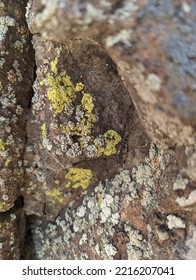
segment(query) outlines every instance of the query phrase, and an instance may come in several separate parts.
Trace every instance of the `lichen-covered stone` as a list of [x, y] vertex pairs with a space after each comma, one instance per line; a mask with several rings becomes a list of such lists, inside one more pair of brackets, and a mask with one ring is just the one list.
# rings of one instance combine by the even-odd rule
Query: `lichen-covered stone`
[[108, 44], [118, 41], [117, 37], [129, 37], [131, 33], [129, 26], [130, 17], [138, 10], [137, 0], [93, 0], [89, 2], [88, 0], [83, 1], [77, 0], [73, 1], [63, 0], [51, 0], [47, 1], [43, 0], [30, 0], [27, 9], [27, 13], [26, 15], [30, 31], [34, 34], [39, 33], [46, 39], [62, 42], [66, 40], [66, 38], [89, 37], [106, 38], [107, 34], [111, 36], [108, 39]]
[[0, 218], [0, 260], [16, 260], [20, 259], [22, 253], [25, 234], [25, 215], [23, 209], [19, 208], [17, 209], [16, 207], [6, 213], [1, 213]]
[[30, 34], [26, 25], [24, 12], [25, 10], [26, 1], [16, 1], [14, 8], [11, 1], [1, 1], [0, 12], [0, 44], [1, 60], [0, 73], [1, 77], [0, 84], [0, 212], [4, 212], [8, 210], [12, 207], [20, 192], [20, 189], [23, 183], [24, 170], [23, 165], [23, 156], [24, 146], [26, 139], [26, 116], [32, 93], [31, 87], [33, 78], [33, 64], [32, 57], [33, 53], [32, 48], [30, 45]]
[[125, 141], [133, 116], [134, 108], [128, 93], [125, 88], [114, 63], [99, 44], [89, 39], [79, 39], [68, 41], [65, 45], [43, 40], [40, 36], [34, 36], [34, 46], [36, 54], [37, 76], [34, 86], [35, 93], [32, 99], [32, 108], [30, 118], [28, 122], [28, 144], [33, 147], [34, 158], [28, 159], [28, 151], [26, 159], [27, 181], [24, 191], [26, 213], [45, 214], [49, 217], [55, 217], [66, 203], [75, 197], [83, 189], [87, 188], [100, 180], [109, 161], [114, 163], [112, 170], [106, 173], [109, 177], [122, 162], [126, 147]]
[[[68, 204], [57, 218], [51, 222], [43, 222], [41, 218], [36, 218], [31, 222], [32, 234], [32, 246], [34, 250], [31, 256], [36, 259], [150, 259], [177, 259], [182, 258], [186, 251], [186, 246], [182, 246], [185, 241], [185, 236], [192, 221], [189, 217], [191, 211], [183, 211], [178, 205], [173, 203], [175, 195], [173, 191], [168, 173], [171, 169], [171, 162], [175, 160], [175, 156], [172, 151], [166, 152], [158, 150], [155, 145], [151, 145], [147, 157], [130, 171], [125, 169], [109, 180], [102, 180], [95, 188], [86, 190], [81, 196], [76, 198]], [[192, 240], [191, 234], [186, 244], [191, 244]], [[175, 248], [172, 247], [175, 242]]]
[[[195, 124], [196, 120], [195, 103], [195, 47], [196, 30], [194, 21], [195, 15], [195, 2], [191, 0], [187, 2], [181, 1], [166, 1], [160, 4], [158, 0], [148, 1], [123, 0], [119, 1], [102, 0], [96, 1], [73, 1], [69, 3], [65, 0], [59, 1], [55, 0], [45, 1], [29, 1], [27, 20], [32, 33], [41, 33], [43, 37], [52, 40], [63, 42], [70, 38], [92, 36], [102, 41], [108, 52], [112, 56], [119, 67], [139, 113], [147, 132], [156, 144], [163, 148], [179, 145], [192, 145], [195, 141]], [[131, 90], [134, 85], [135, 91]]]
[[120, 46], [116, 46], [110, 47], [110, 51], [121, 70], [128, 87], [134, 85], [135, 91], [132, 91], [132, 98], [136, 106], [147, 132], [156, 144], [163, 148], [185, 145], [191, 145], [195, 144], [195, 134], [196, 114], [195, 105], [196, 101], [195, 88], [195, 61], [196, 54], [195, 50], [196, 26], [194, 21], [196, 14], [195, 1], [190, 1], [186, 2], [189, 9], [184, 8], [185, 2], [181, 1], [155, 1], [147, 1], [147, 5], [141, 10], [133, 28], [133, 32], [130, 38], [130, 47]]
[[[195, 259], [196, 175], [195, 108], [194, 83], [195, 74], [194, 25], [195, 4], [193, 0], [182, 1], [118, 0], [69, 1], [65, 0], [29, 0], [26, 11], [26, 18], [34, 39], [31, 42], [24, 18], [26, 1], [4, 1], [0, 2], [0, 74], [2, 78], [0, 84], [0, 192], [0, 259], [185, 259]], [[31, 86], [33, 74], [32, 43], [35, 51], [36, 73], [32, 95]]]
[[1, 222], [0, 229], [1, 244], [0, 251], [0, 259], [18, 259], [20, 256], [20, 244], [22, 236], [20, 238], [20, 230], [18, 227], [21, 218], [21, 214], [13, 213], [16, 217], [16, 219], [10, 216], [12, 212], [8, 212], [15, 204], [15, 202], [21, 193], [21, 188], [23, 184], [24, 171], [23, 158], [24, 148], [26, 140], [26, 117], [31, 99], [32, 91], [32, 85], [34, 68], [33, 55], [33, 50], [30, 42], [31, 38], [25, 19], [25, 8], [27, 1], [21, 0], [12, 1], [10, 0], [2, 0], [0, 3], [0, 218]]

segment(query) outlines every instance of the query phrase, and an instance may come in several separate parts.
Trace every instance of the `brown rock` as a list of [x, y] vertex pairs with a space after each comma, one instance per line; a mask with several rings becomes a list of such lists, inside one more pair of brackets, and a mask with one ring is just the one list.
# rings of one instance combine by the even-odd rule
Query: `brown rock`
[[184, 1], [164, 1], [164, 3], [158, 3], [161, 1], [151, 1], [140, 11], [138, 19], [135, 23], [130, 41], [130, 47], [116, 45], [111, 48], [111, 52], [114, 56], [117, 64], [120, 68], [127, 84], [129, 90], [134, 84], [135, 91], [131, 91], [132, 98], [145, 127], [147, 132], [156, 144], [163, 148], [172, 147], [176, 145], [189, 145], [195, 143], [195, 134], [196, 114], [195, 105], [196, 101], [195, 92], [195, 64], [194, 60], [196, 55], [195, 48], [196, 29], [194, 22], [196, 17], [194, 1], [182, 2]]
[[66, 203], [71, 200], [90, 185], [93, 185], [103, 178], [109, 177], [121, 168], [127, 149], [126, 139], [130, 128], [134, 131], [133, 121], [137, 117], [134, 113], [134, 108], [128, 93], [125, 88], [114, 63], [99, 44], [89, 39], [73, 40], [63, 44], [54, 43], [44, 40], [40, 37], [34, 36], [34, 47], [36, 52], [37, 78], [34, 85], [35, 93], [32, 100], [32, 107], [30, 119], [28, 123], [28, 145], [32, 147], [34, 156], [28, 155], [28, 146], [26, 155], [27, 165], [27, 180], [25, 193], [25, 208], [28, 213], [45, 214], [49, 217], [55, 217]]

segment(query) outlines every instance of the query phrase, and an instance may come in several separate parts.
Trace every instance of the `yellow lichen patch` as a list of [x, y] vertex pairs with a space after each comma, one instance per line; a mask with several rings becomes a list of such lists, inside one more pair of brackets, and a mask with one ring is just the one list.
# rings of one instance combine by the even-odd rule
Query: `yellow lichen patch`
[[8, 167], [8, 166], [10, 162], [10, 160], [8, 159], [6, 160], [4, 165], [6, 166], [4, 167]]
[[75, 95], [74, 86], [72, 82], [71, 83], [71, 79], [67, 74], [66, 76], [66, 71], [63, 71], [59, 76], [55, 77], [49, 73], [48, 76], [48, 85], [52, 88], [47, 91], [48, 97], [48, 99], [52, 102], [52, 106], [54, 109], [56, 114], [61, 113], [63, 112], [65, 104], [70, 104], [75, 99]]
[[80, 82], [76, 84], [75, 88], [76, 92], [78, 92], [82, 90], [83, 90], [84, 86], [83, 83]]
[[103, 199], [100, 195], [98, 198], [97, 204], [99, 205], [97, 206], [101, 206]]
[[83, 87], [83, 83], [77, 83], [75, 87], [70, 78], [71, 77], [66, 74], [66, 71], [62, 71], [58, 76], [52, 75], [50, 72], [47, 77], [47, 83], [50, 88], [47, 92], [48, 96], [48, 99], [52, 102], [52, 106], [54, 109], [56, 114], [62, 113], [66, 104], [70, 104], [75, 100], [76, 96], [76, 92], [80, 91]]
[[42, 138], [46, 138], [47, 136], [46, 132], [47, 132], [46, 124], [44, 122], [41, 127], [42, 134]]
[[82, 99], [82, 101], [81, 102], [86, 115], [91, 114], [94, 107], [92, 96], [88, 93], [84, 93]]
[[55, 180], [55, 182], [54, 180], [55, 184], [59, 184], [59, 180]]
[[112, 130], [108, 130], [103, 136], [104, 136], [104, 141], [105, 139], [106, 146], [104, 150], [104, 154], [107, 156], [109, 156], [117, 153], [116, 145], [120, 143], [122, 139], [121, 137], [116, 131]]
[[43, 80], [38, 83], [42, 86], [44, 85], [44, 80]]
[[76, 107], [77, 109], [83, 116], [80, 120], [73, 124], [72, 122], [71, 126], [69, 125], [67, 125], [64, 129], [65, 133], [69, 132], [73, 135], [82, 136], [86, 136], [91, 135], [91, 132], [93, 127], [96, 120], [96, 116], [92, 112], [94, 108], [93, 100], [92, 96], [88, 93], [82, 92], [83, 95], [81, 100], [81, 104]]
[[79, 125], [80, 126], [84, 125], [83, 126], [82, 132], [82, 136], [88, 136], [86, 135], [91, 134], [91, 131], [93, 127], [96, 120], [96, 117], [92, 112], [94, 108], [93, 98], [92, 97], [89, 93], [84, 93], [83, 91], [83, 96], [81, 101], [82, 105], [82, 108], [84, 112], [84, 116], [85, 116], [81, 121]]
[[76, 168], [71, 167], [67, 173], [65, 177], [65, 178], [69, 180], [70, 181], [66, 184], [66, 188], [72, 187], [73, 188], [77, 188], [81, 187], [84, 189], [88, 188], [93, 175], [91, 170], [90, 169]]
[[0, 213], [3, 209], [4, 211], [4, 206], [7, 204], [5, 202], [1, 202], [0, 205]]
[[95, 139], [94, 143], [98, 151], [98, 154], [99, 156], [103, 154], [107, 156], [109, 156], [117, 153], [116, 145], [120, 143], [122, 139], [121, 137], [116, 131], [112, 130], [108, 130], [108, 131], [104, 133], [103, 138], [104, 136], [104, 145], [100, 143], [96, 140]]
[[9, 210], [9, 209], [13, 207], [13, 203], [11, 203], [7, 201], [2, 201], [4, 202], [0, 202], [0, 212], [5, 212]]
[[51, 61], [50, 66], [51, 64], [51, 69], [53, 72], [57, 71], [57, 67], [58, 59], [56, 56], [55, 60]]
[[56, 189], [52, 190], [47, 190], [45, 193], [46, 196], [51, 198], [52, 202], [54, 199], [54, 201], [56, 200], [61, 203], [63, 203], [63, 196], [60, 190], [59, 189]]
[[[71, 121], [67, 121], [66, 125], [60, 125], [62, 128], [64, 133], [69, 134], [69, 136], [77, 136], [78, 141], [82, 150], [84, 148], [81, 143], [80, 138], [89, 136], [94, 145], [94, 151], [97, 150], [97, 155], [99, 156], [104, 155], [109, 156], [117, 153], [116, 145], [121, 141], [121, 137], [116, 131], [112, 130], [108, 130], [102, 135], [103, 143], [96, 141], [94, 135], [92, 135], [92, 130], [97, 120], [96, 116], [93, 112], [94, 108], [94, 104], [92, 95], [84, 91], [84, 84], [81, 82], [79, 82], [74, 85], [69, 75], [67, 75], [66, 70], [63, 71], [58, 74], [57, 72], [58, 56], [50, 64], [51, 68], [51, 72], [47, 75], [46, 79], [41, 82], [47, 85], [48, 89], [47, 94], [53, 108], [55, 112], [54, 117], [58, 114], [63, 113], [71, 115]], [[42, 137], [46, 139], [46, 126], [43, 124], [41, 128], [42, 130]]]
[[0, 139], [0, 151], [4, 151], [5, 149], [5, 144], [3, 140], [4, 139]]

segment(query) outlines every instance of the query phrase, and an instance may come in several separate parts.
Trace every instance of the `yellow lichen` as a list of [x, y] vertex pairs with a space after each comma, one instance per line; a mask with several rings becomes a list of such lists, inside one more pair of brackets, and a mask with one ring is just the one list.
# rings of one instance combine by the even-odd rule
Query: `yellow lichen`
[[108, 130], [103, 136], [104, 136], [104, 141], [105, 139], [106, 146], [104, 150], [104, 154], [107, 156], [109, 156], [117, 153], [116, 145], [120, 143], [122, 139], [121, 137], [116, 131], [112, 130]]
[[91, 131], [93, 127], [96, 120], [96, 116], [92, 112], [94, 107], [93, 100], [92, 96], [88, 93], [82, 92], [83, 95], [81, 101], [81, 105], [78, 105], [77, 108], [78, 108], [84, 113], [84, 117], [82, 117], [80, 121], [70, 127], [69, 125], [66, 125], [64, 129], [65, 132], [69, 132], [74, 135], [80, 136], [84, 136], [91, 135]]
[[54, 180], [55, 184], [59, 184], [59, 180], [55, 180], [55, 182]]
[[70, 104], [75, 98], [75, 93], [73, 84], [71, 81], [70, 77], [67, 75], [66, 76], [66, 71], [64, 71], [57, 77], [55, 77], [49, 73], [48, 76], [48, 85], [52, 88], [47, 92], [48, 96], [48, 99], [52, 102], [52, 106], [54, 109], [56, 114], [61, 113], [63, 112], [65, 104]]
[[76, 84], [75, 88], [76, 92], [78, 92], [82, 90], [83, 90], [84, 86], [83, 83], [80, 82]]
[[81, 101], [82, 105], [86, 115], [91, 114], [94, 107], [92, 96], [88, 93], [84, 93]]
[[72, 187], [73, 188], [77, 188], [81, 187], [84, 189], [88, 188], [93, 175], [91, 170], [90, 169], [76, 168], [71, 167], [67, 173], [65, 177], [65, 178], [69, 180], [70, 181], [66, 184], [66, 188]]
[[2, 201], [4, 202], [0, 202], [0, 212], [4, 212], [9, 210], [9, 209], [13, 207], [13, 203], [11, 203], [7, 201]]
[[53, 72], [57, 71], [57, 66], [58, 60], [57, 56], [54, 61], [51, 61], [50, 66], [51, 64], [51, 69]]
[[98, 151], [98, 154], [99, 156], [103, 154], [107, 156], [109, 156], [117, 153], [116, 145], [120, 143], [122, 139], [121, 137], [116, 131], [112, 130], [108, 130], [108, 131], [104, 133], [103, 138], [104, 136], [104, 145], [100, 143], [96, 140], [95, 139], [94, 143]]
[[42, 138], [46, 138], [47, 136], [46, 132], [47, 132], [46, 124], [44, 122], [41, 127], [42, 134]]
[[[93, 113], [94, 107], [93, 98], [90, 93], [84, 92], [84, 85], [82, 82], [78, 82], [75, 86], [73, 83], [70, 76], [66, 74], [66, 69], [58, 74], [57, 73], [57, 68], [58, 58], [55, 58], [50, 64], [52, 72], [47, 75], [45, 84], [49, 87], [48, 88], [47, 94], [52, 106], [55, 111], [55, 116], [58, 114], [63, 113], [68, 104], [77, 109], [72, 114], [76, 114], [75, 117], [77, 122], [70, 121], [64, 126], [60, 125], [63, 129], [64, 133], [69, 133], [70, 136], [77, 136], [80, 138], [78, 140], [81, 145], [80, 137], [86, 136], [90, 136], [92, 142], [94, 139], [94, 144], [98, 151], [98, 156], [104, 155], [109, 156], [117, 153], [116, 145], [121, 142], [121, 137], [116, 131], [112, 130], [108, 130], [102, 135], [104, 144], [96, 143], [96, 141], [92, 135], [92, 130], [94, 126], [97, 119], [95, 114]], [[42, 127], [42, 137], [46, 139], [46, 127], [43, 123]], [[77, 99], [78, 105], [74, 104]], [[82, 150], [84, 148], [80, 145]]]
[[8, 166], [10, 162], [10, 160], [8, 159], [6, 160], [4, 165], [6, 166], [4, 167], [8, 167]]
[[5, 144], [3, 140], [4, 139], [0, 139], [0, 151], [4, 151], [5, 149]]
[[103, 199], [101, 196], [100, 196], [99, 195], [97, 203], [99, 207], [102, 203]]
[[63, 196], [60, 190], [58, 189], [54, 189], [52, 190], [47, 190], [45, 193], [46, 196], [50, 197], [53, 202], [54, 199], [54, 201], [56, 200], [61, 203], [63, 203], [63, 199], [64, 200], [62, 196]]
[[[51, 88], [47, 91], [48, 97], [48, 98], [51, 102], [56, 114], [62, 113], [66, 104], [68, 105], [72, 103], [75, 100], [76, 96], [76, 92], [78, 92], [82, 90], [84, 86], [81, 82], [76, 84], [76, 86], [75, 87], [73, 83], [70, 76], [66, 74], [65, 70], [58, 75], [48, 73], [47, 78], [47, 85]], [[56, 64], [54, 60], [51, 64], [52, 69], [55, 70]]]

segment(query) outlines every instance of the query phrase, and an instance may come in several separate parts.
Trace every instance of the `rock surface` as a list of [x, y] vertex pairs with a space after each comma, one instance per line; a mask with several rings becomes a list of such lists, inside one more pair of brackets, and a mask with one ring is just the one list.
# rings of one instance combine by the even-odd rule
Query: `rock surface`
[[[2, 57], [0, 61], [1, 86], [0, 91], [0, 162], [2, 166], [0, 172], [0, 188], [2, 200], [0, 211], [0, 259], [195, 259], [196, 235], [196, 146], [195, 37], [196, 27], [195, 22], [196, 4], [192, 1], [122, 0], [118, 1], [102, 0], [85, 1], [49, 0], [31, 0], [27, 1], [17, 1], [14, 8], [12, 1], [2, 1], [0, 7], [1, 17], [0, 45]], [[7, 49], [13, 54], [13, 58], [4, 51], [10, 39], [12, 43]], [[36, 54], [32, 53], [31, 39], [28, 28], [33, 35], [32, 44]], [[36, 65], [36, 74], [34, 79], [34, 60]], [[26, 17], [28, 29], [24, 19], [26, 6]], [[33, 95], [31, 88], [33, 83]]]
[[31, 43], [31, 36], [25, 21], [25, 11], [26, 1], [20, 0], [13, 1], [2, 0], [0, 3], [0, 90], [0, 238], [1, 242], [0, 253], [0, 258], [10, 259], [14, 258], [18, 259], [20, 256], [20, 244], [22, 236], [19, 235], [20, 230], [18, 226], [20, 222], [20, 219], [24, 220], [24, 212], [22, 216], [20, 211], [12, 214], [10, 209], [13, 208], [18, 198], [21, 194], [21, 190], [24, 180], [24, 170], [23, 157], [26, 140], [26, 121], [28, 109], [30, 105], [32, 94], [32, 84], [34, 76], [34, 58], [33, 49]]

